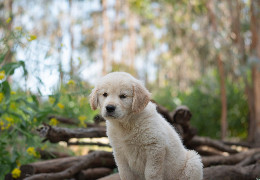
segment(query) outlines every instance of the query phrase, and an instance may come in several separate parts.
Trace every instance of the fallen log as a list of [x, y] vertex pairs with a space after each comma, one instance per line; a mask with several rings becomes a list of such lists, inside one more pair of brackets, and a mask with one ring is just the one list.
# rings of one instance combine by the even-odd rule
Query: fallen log
[[[258, 164], [253, 164], [245, 167], [232, 165], [223, 165], [208, 167], [203, 169], [203, 180], [258, 180], [256, 179], [260, 177], [260, 163], [256, 163]], [[118, 173], [111, 175], [98, 179], [99, 180], [120, 180], [120, 177]]]
[[204, 180], [258, 180], [256, 179], [260, 177], [260, 163], [256, 163], [258, 164], [254, 164], [247, 166], [244, 167], [240, 166], [236, 166], [224, 165], [214, 166], [206, 168], [205, 167], [203, 171], [204, 175]]
[[[63, 117], [55, 115], [49, 115], [48, 118], [49, 120], [53, 118], [57, 119], [60, 123], [68, 124], [73, 125], [78, 125], [80, 121], [78, 119], [72, 118]], [[86, 123], [87, 127], [98, 127], [102, 125], [99, 125], [103, 122], [105, 122], [105, 120], [101, 115], [97, 114], [94, 118], [94, 120], [93, 118], [94, 123], [90, 123], [88, 122]]]
[[212, 147], [218, 150], [225, 152], [232, 153], [230, 154], [238, 153], [238, 151], [236, 149], [232, 149], [230, 146], [226, 145], [222, 142], [218, 140], [210, 139], [212, 138], [197, 136], [195, 136], [189, 141], [187, 146], [192, 149], [194, 149], [199, 146], [203, 146], [201, 145]]
[[257, 163], [259, 161], [260, 163], [260, 152], [257, 152], [251, 156], [248, 157], [243, 160], [236, 165], [240, 166], [244, 166]]
[[56, 143], [62, 141], [68, 142], [70, 138], [88, 138], [103, 137], [107, 137], [105, 127], [101, 127], [85, 128], [80, 128], [72, 129], [60, 127], [51, 126], [46, 124], [44, 124], [44, 126], [37, 129], [40, 135], [41, 136], [45, 138], [43, 141], [44, 142], [48, 140], [52, 143]]
[[251, 149], [244, 152], [239, 152], [241, 153], [234, 154], [227, 156], [222, 156], [216, 155], [218, 156], [212, 156], [202, 157], [202, 160], [204, 167], [207, 167], [215, 165], [232, 165], [236, 164], [240, 162], [246, 158], [251, 156], [255, 154], [260, 152], [260, 148], [254, 148], [256, 149]]
[[99, 151], [95, 151], [83, 157], [81, 157], [81, 160], [70, 167], [60, 172], [56, 172], [36, 174], [25, 178], [25, 180], [46, 180], [44, 179], [53, 180], [57, 180], [70, 178], [82, 170], [89, 168], [90, 168], [92, 163], [96, 161], [96, 159], [105, 158], [109, 158], [113, 155], [112, 154], [111, 152]]
[[104, 177], [112, 173], [113, 171], [113, 169], [105, 168], [92, 168], [94, 169], [89, 169], [80, 171], [76, 176], [76, 179], [79, 180], [95, 180], [99, 178]]
[[221, 151], [217, 150], [214, 148], [206, 146], [200, 146], [194, 149], [194, 150], [198, 152], [201, 156], [208, 156], [219, 155], [223, 156], [225, 154]]
[[[87, 158], [85, 157], [90, 155], [86, 155], [84, 156], [78, 156], [63, 158], [61, 158], [49, 160], [44, 161], [36, 162], [30, 164], [22, 165], [20, 169], [21, 169], [21, 177], [25, 178], [26, 177], [36, 174], [45, 173], [54, 173], [63, 171], [81, 162], [82, 159]], [[89, 164], [89, 168], [94, 168], [103, 167], [112, 169], [116, 167], [116, 165], [113, 156], [111, 152], [106, 152], [106, 156], [98, 156]]]
[[183, 141], [184, 145], [185, 145], [196, 135], [197, 131], [197, 130], [190, 125], [190, 120], [192, 116], [192, 115], [188, 107], [186, 106], [180, 106], [176, 108], [173, 112], [168, 111], [168, 109], [167, 109], [154, 101], [151, 102], [154, 102], [157, 106], [157, 111], [173, 126], [181, 137]]
[[100, 178], [97, 180], [121, 180], [119, 174], [117, 173], [113, 174], [112, 174], [108, 176], [102, 177], [104, 178]]
[[67, 145], [69, 146], [76, 145], [87, 146], [85, 145], [94, 146], [109, 147], [111, 147], [110, 144], [106, 144], [98, 142], [80, 142], [76, 141], [78, 142], [68, 142]]

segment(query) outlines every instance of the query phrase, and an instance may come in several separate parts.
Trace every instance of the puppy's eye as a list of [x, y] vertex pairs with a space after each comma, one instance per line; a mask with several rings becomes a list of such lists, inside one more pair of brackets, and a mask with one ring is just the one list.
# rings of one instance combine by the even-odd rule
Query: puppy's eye
[[103, 96], [106, 97], [109, 95], [107, 93], [103, 93]]
[[122, 99], [125, 99], [127, 96], [124, 94], [123, 94], [119, 96], [121, 100]]

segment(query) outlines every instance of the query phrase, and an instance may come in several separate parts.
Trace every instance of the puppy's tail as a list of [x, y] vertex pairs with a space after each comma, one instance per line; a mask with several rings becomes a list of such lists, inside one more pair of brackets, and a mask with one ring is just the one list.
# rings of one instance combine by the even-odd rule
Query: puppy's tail
[[186, 164], [183, 175], [186, 176], [182, 179], [193, 180], [202, 180], [203, 178], [203, 165], [201, 161], [201, 158], [197, 152], [192, 150], [188, 150], [187, 153], [186, 157], [187, 159]]

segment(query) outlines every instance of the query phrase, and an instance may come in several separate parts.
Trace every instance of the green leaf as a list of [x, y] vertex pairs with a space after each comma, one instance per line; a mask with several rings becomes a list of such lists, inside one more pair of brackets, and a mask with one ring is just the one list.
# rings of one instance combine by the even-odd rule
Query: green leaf
[[0, 55], [0, 65], [2, 63], [5, 57], [6, 53], [4, 53]]
[[36, 96], [35, 95], [31, 95], [32, 99], [34, 103], [37, 107], [38, 109], [39, 106], [39, 102]]
[[27, 75], [28, 73], [25, 67], [25, 63], [22, 61], [17, 61], [19, 62], [14, 62], [6, 64], [0, 69], [3, 70], [4, 70], [7, 76], [13, 75], [15, 70], [16, 69], [20, 67], [22, 67], [24, 72], [24, 75]]
[[5, 80], [2, 84], [2, 92], [3, 92], [5, 97], [5, 101], [8, 102], [10, 98], [11, 90], [9, 83], [6, 81]]

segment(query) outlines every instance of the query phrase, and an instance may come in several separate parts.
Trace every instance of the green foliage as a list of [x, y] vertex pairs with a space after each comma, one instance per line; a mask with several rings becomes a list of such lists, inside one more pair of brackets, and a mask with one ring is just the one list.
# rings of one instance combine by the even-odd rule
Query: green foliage
[[[9, 172], [16, 167], [18, 167], [20, 163], [31, 162], [38, 158], [38, 154], [36, 152], [33, 154], [28, 154], [27, 148], [34, 146], [40, 146], [40, 140], [33, 136], [33, 129], [40, 123], [41, 119], [37, 119], [37, 113], [39, 110], [37, 105], [33, 99], [31, 95], [27, 96], [23, 93], [19, 93], [12, 90], [8, 81], [7, 80], [11, 74], [13, 74], [16, 69], [20, 67], [20, 65], [24, 65], [24, 63], [20, 61], [4, 65], [0, 70], [2, 72], [2, 76], [0, 82], [0, 96], [1, 94], [0, 107], [1, 111], [0, 112], [0, 154], [1, 152], [0, 161], [1, 168], [0, 169], [1, 179], [3, 178], [2, 176]], [[7, 72], [7, 74], [4, 73]]]
[[[171, 111], [175, 109], [177, 105], [185, 105], [189, 107], [193, 115], [191, 120], [191, 124], [198, 129], [198, 134], [204, 136], [208, 136], [214, 138], [220, 138], [220, 124], [221, 112], [220, 91], [218, 78], [214, 74], [206, 77], [199, 81], [187, 92], [180, 92], [174, 97], [175, 91], [170, 87], [166, 87], [155, 92], [154, 99], [160, 104], [161, 104]], [[248, 108], [245, 94], [244, 93], [244, 85], [242, 80], [238, 83], [233, 83], [230, 79], [226, 83], [228, 106], [228, 112], [227, 117], [229, 129], [229, 137], [236, 137], [245, 138], [247, 134], [247, 128]]]
[[[214, 76], [206, 78], [196, 84], [190, 93], [180, 93], [179, 96], [183, 104], [187, 105], [190, 109], [193, 114], [191, 124], [197, 128], [200, 135], [213, 137], [214, 138], [220, 138], [220, 126], [221, 108], [220, 95], [219, 84], [218, 79]], [[243, 83], [235, 84], [229, 80], [226, 82], [227, 96], [227, 112], [228, 110], [227, 118], [229, 129], [229, 136], [235, 137], [245, 138], [247, 134], [247, 123], [248, 111], [246, 98], [244, 94], [244, 87]]]
[[151, 1], [149, 0], [129, 0], [130, 8], [134, 11], [148, 19], [152, 19], [154, 15], [153, 14], [150, 5], [151, 7]]
[[[24, 61], [17, 61], [6, 63], [2, 60], [5, 58], [6, 52], [2, 52], [0, 55], [0, 59], [3, 64], [0, 69], [0, 155], [0, 179], [3, 179], [5, 174], [9, 173], [14, 169], [19, 172], [20, 165], [30, 163], [39, 160], [40, 156], [38, 149], [45, 149], [47, 145], [49, 147], [60, 148], [59, 145], [50, 145], [50, 143], [41, 144], [41, 138], [36, 134], [36, 130], [43, 122], [54, 126], [60, 123], [55, 119], [48, 120], [48, 115], [57, 115], [66, 117], [79, 119], [78, 126], [86, 127], [86, 121], [91, 121], [96, 113], [91, 110], [87, 96], [90, 92], [90, 86], [87, 84], [79, 81], [69, 80], [67, 84], [62, 85], [58, 90], [51, 95], [47, 96], [37, 96], [29, 92], [25, 92], [22, 90], [13, 90], [10, 83], [11, 75], [13, 75], [17, 69], [23, 69], [23, 77], [26, 78], [27, 72]], [[1, 46], [5, 46], [3, 39], [1, 42]]]
[[[166, 86], [168, 87], [161, 88], [157, 90], [152, 94], [154, 94], [153, 98], [156, 102], [165, 107], [170, 111], [171, 111], [177, 107], [178, 103], [179, 102], [177, 98], [174, 98], [174, 94], [173, 96], [174, 91], [172, 87], [170, 86]], [[177, 99], [177, 103], [176, 101]]]

